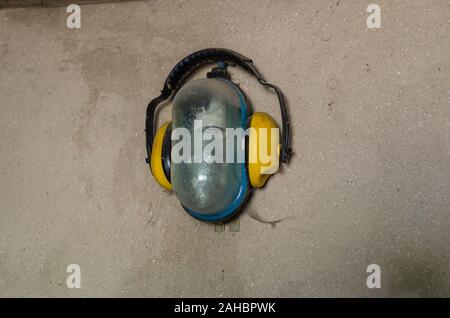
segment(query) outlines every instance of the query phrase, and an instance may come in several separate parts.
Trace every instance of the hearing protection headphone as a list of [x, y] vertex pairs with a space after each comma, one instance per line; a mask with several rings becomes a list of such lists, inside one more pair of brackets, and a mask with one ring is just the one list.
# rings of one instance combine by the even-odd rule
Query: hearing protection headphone
[[[146, 148], [148, 156], [146, 160], [156, 181], [165, 189], [172, 190], [171, 175], [171, 150], [172, 146], [171, 135], [171, 122], [166, 122], [156, 132], [155, 125], [155, 110], [160, 103], [177, 94], [191, 74], [205, 64], [217, 63], [218, 66], [208, 73], [207, 78], [221, 78], [237, 88], [235, 84], [230, 81], [230, 76], [225, 69], [227, 65], [233, 66], [237, 65], [255, 76], [259, 83], [266, 87], [272, 88], [277, 94], [281, 112], [282, 128], [279, 158], [281, 162], [288, 163], [291, 152], [290, 143], [290, 124], [284, 96], [282, 92], [277, 86], [267, 82], [255, 66], [252, 60], [239, 53], [228, 49], [216, 48], [199, 50], [187, 56], [175, 65], [165, 81], [160, 95], [152, 100], [148, 105], [146, 112], [145, 130], [146, 134]], [[229, 218], [237, 212], [246, 201], [248, 191], [251, 187], [256, 188], [262, 188], [271, 174], [261, 174], [261, 167], [264, 166], [260, 161], [248, 162], [244, 165], [245, 172], [242, 181], [243, 185], [238, 196], [229, 207], [213, 215], [199, 213], [188, 208], [182, 204], [186, 211], [194, 217], [203, 221], [218, 222]], [[254, 112], [247, 120], [248, 127], [255, 128], [256, 134], [250, 134], [247, 141], [248, 146], [246, 150], [248, 159], [248, 152], [254, 152], [258, 150], [259, 138], [271, 138], [270, 133], [264, 137], [257, 134], [259, 128], [279, 128], [274, 119], [266, 113]], [[239, 96], [245, 96], [241, 92]]]

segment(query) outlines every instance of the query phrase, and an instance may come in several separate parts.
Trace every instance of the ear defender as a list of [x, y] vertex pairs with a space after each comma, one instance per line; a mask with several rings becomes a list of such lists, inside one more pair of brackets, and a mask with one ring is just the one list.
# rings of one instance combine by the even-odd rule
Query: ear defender
[[172, 185], [170, 181], [170, 167], [171, 137], [171, 122], [169, 121], [160, 127], [157, 132], [152, 146], [151, 161], [151, 166], [150, 164], [151, 171], [158, 184], [164, 188], [171, 191], [172, 189]]
[[262, 188], [265, 184], [271, 175], [275, 174], [278, 170], [279, 166], [279, 151], [280, 147], [279, 136], [279, 128], [274, 119], [269, 114], [261, 112], [255, 112], [251, 117], [249, 126], [250, 130], [249, 134], [248, 151], [248, 172], [251, 185], [255, 188]]
[[[157, 183], [167, 190], [172, 191], [184, 210], [192, 217], [201, 221], [217, 223], [228, 220], [241, 211], [247, 202], [253, 188], [263, 188], [272, 174], [278, 173], [280, 162], [287, 164], [291, 153], [290, 121], [285, 98], [279, 87], [266, 81], [251, 59], [235, 51], [221, 48], [211, 48], [197, 51], [186, 56], [173, 67], [166, 79], [159, 96], [152, 99], [147, 106], [145, 122], [145, 135], [147, 156], [146, 160]], [[227, 66], [238, 66], [252, 75], [261, 85], [274, 91], [278, 99], [281, 121], [280, 128], [269, 114], [257, 111], [251, 115], [251, 108], [242, 91], [232, 80], [227, 70]], [[179, 128], [190, 133], [190, 139], [184, 144], [180, 144], [183, 155], [182, 160], [171, 160], [172, 142], [171, 138], [172, 130], [177, 133]], [[172, 119], [157, 129], [156, 110], [161, 103], [168, 100], [173, 100]], [[240, 133], [247, 128], [241, 140], [235, 141], [236, 133], [232, 144], [222, 144], [232, 140], [222, 135], [214, 134], [214, 139], [205, 137], [203, 133], [210, 126], [223, 133], [230, 129]], [[191, 76], [205, 64], [216, 64], [204, 78], [190, 80]], [[200, 121], [202, 134], [196, 136], [197, 126], [196, 121]], [[215, 161], [226, 153], [226, 163]], [[241, 145], [245, 145], [245, 161], [242, 157]], [[201, 138], [201, 149], [197, 149], [197, 138]], [[230, 153], [235, 161], [227, 162]], [[203, 160], [195, 160], [200, 153]], [[184, 160], [184, 155], [195, 162]], [[205, 146], [207, 140], [211, 141]]]

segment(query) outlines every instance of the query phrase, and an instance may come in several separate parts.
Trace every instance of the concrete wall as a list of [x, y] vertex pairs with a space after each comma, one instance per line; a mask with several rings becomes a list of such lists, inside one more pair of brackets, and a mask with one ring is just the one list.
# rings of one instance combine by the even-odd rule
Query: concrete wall
[[115, 3], [133, 1], [137, 0], [0, 0], [0, 8], [9, 8], [26, 7], [41, 6], [46, 7], [51, 6], [55, 7], [60, 6], [65, 6], [69, 4], [75, 3], [80, 5], [85, 4]]
[[[65, 7], [0, 9], [0, 296], [372, 296], [450, 296], [450, 195], [450, 124], [449, 1], [422, 1], [378, 0], [382, 13], [382, 28], [369, 30], [366, 25], [368, 0], [312, 1], [185, 1], [163, 0], [81, 6], [82, 29], [67, 29]], [[240, 231], [219, 231], [212, 225], [199, 222], [186, 215], [175, 196], [156, 185], [145, 162], [144, 116], [148, 101], [158, 93], [167, 74], [176, 62], [190, 52], [207, 47], [228, 47], [251, 57], [267, 79], [279, 85], [287, 96], [291, 116], [294, 154], [291, 162], [260, 191], [256, 191], [240, 218]], [[276, 97], [240, 70], [232, 69], [232, 77], [250, 97], [255, 110], [269, 112], [279, 121]], [[381, 289], [366, 288], [366, 267], [374, 262], [382, 267]], [[81, 289], [66, 288], [66, 267], [73, 263], [80, 265], [82, 274]], [[159, 111], [159, 123], [170, 118], [170, 103]]]

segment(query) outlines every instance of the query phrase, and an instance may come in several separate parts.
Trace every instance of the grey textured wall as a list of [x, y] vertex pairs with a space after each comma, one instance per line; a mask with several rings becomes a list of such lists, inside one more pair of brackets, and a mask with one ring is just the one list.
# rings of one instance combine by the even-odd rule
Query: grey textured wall
[[28, 7], [39, 6], [63, 6], [74, 3], [79, 4], [92, 4], [120, 2], [138, 1], [140, 0], [0, 0], [0, 8]]
[[[344, 296], [450, 296], [450, 94], [450, 73], [449, 2], [445, 0], [376, 0], [382, 11], [382, 29], [368, 29], [366, 25], [368, 0], [216, 1], [202, 0], [188, 1], [160, 0], [81, 6], [81, 29], [67, 29], [65, 7], [2, 9], [0, 17], [0, 296]], [[294, 157], [262, 190], [256, 191], [240, 218], [240, 232], [217, 232], [214, 225], [198, 222], [185, 213], [174, 195], [157, 186], [145, 162], [144, 117], [148, 101], [159, 93], [166, 76], [176, 62], [189, 53], [207, 47], [227, 47], [251, 57], [268, 80], [280, 86], [288, 99], [292, 123]], [[231, 68], [232, 78], [248, 94], [255, 111], [269, 112], [279, 121], [276, 96], [239, 69]], [[66, 288], [66, 266], [72, 263], [81, 265], [81, 289]], [[373, 262], [381, 267], [381, 289], [366, 288], [366, 267]], [[170, 102], [158, 111], [160, 124], [170, 118]]]

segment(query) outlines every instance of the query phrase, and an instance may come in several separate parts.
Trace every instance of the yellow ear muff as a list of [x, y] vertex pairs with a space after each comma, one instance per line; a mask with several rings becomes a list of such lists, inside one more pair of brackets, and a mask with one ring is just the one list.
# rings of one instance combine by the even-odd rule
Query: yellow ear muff
[[279, 128], [274, 119], [266, 113], [256, 112], [251, 116], [248, 149], [248, 167], [250, 183], [255, 188], [262, 188], [270, 176], [278, 171], [279, 165], [280, 137], [279, 132]]
[[159, 128], [154, 139], [151, 156], [151, 163], [150, 167], [153, 175], [157, 182], [164, 188], [168, 190], [172, 190], [172, 184], [168, 180], [164, 172], [162, 161], [163, 140], [168, 127], [171, 122], [167, 122]]

